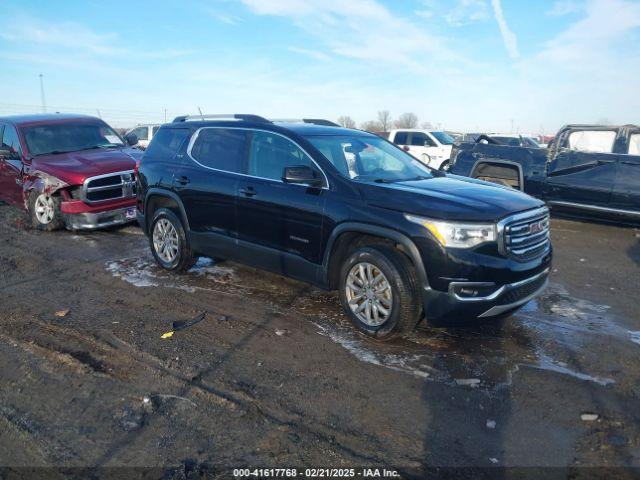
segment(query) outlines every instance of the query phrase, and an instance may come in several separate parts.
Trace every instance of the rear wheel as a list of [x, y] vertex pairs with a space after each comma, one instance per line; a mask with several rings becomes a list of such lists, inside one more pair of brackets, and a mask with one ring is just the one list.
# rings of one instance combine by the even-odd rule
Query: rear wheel
[[33, 228], [44, 231], [53, 231], [61, 228], [64, 224], [60, 207], [61, 203], [60, 197], [56, 195], [51, 195], [35, 191], [32, 191], [29, 196], [29, 212]]
[[151, 224], [149, 240], [151, 250], [155, 259], [160, 266], [167, 270], [177, 272], [182, 272], [186, 271], [194, 265], [196, 261], [190, 246], [180, 219], [170, 210], [161, 207], [154, 214]]
[[343, 308], [352, 322], [360, 331], [369, 336], [381, 340], [388, 340], [414, 328], [418, 321], [420, 312], [420, 305], [415, 274], [409, 260], [400, 252], [391, 247], [383, 245], [377, 245], [373, 247], [363, 247], [353, 252], [342, 266], [340, 280], [340, 298]]

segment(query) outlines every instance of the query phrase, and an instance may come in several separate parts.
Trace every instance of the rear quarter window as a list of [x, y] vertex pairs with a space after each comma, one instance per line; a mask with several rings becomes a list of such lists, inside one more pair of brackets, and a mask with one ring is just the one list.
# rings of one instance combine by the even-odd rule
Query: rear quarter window
[[189, 129], [164, 128], [166, 129], [160, 129], [150, 142], [150, 144], [145, 153], [145, 158], [149, 157], [164, 158], [166, 159], [171, 158], [176, 154], [186, 139], [189, 135]]

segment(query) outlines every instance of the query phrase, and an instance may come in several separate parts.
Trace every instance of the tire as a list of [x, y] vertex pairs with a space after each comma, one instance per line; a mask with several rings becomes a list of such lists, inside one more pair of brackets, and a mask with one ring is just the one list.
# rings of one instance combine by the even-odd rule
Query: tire
[[[342, 266], [340, 273], [339, 297], [344, 311], [359, 331], [372, 338], [383, 341], [389, 340], [414, 329], [420, 317], [421, 309], [417, 279], [413, 267], [406, 256], [392, 247], [384, 245], [377, 245], [360, 248], [351, 253]], [[367, 276], [368, 265], [371, 265], [371, 276], [376, 279], [378, 287], [365, 293], [365, 286], [357, 283], [362, 283], [363, 273], [360, 267], [364, 268], [364, 275]], [[358, 300], [358, 295], [365, 295], [369, 302], [369, 307], [363, 307], [364, 302]], [[376, 294], [375, 290], [381, 290], [385, 283], [389, 286], [384, 292]], [[360, 293], [349, 285], [361, 286]], [[372, 303], [378, 306], [377, 318]], [[369, 321], [362, 320], [369, 315]], [[380, 272], [384, 278], [380, 280]]]
[[28, 209], [31, 222], [33, 228], [42, 231], [52, 231], [60, 229], [64, 226], [61, 210], [61, 198], [57, 195], [48, 195], [44, 193], [32, 190], [29, 195]]
[[447, 173], [450, 162], [449, 160], [445, 160], [440, 166], [439, 169], [441, 171], [445, 171]]
[[197, 260], [192, 251], [185, 233], [182, 223], [175, 213], [168, 209], [164, 208], [160, 208], [154, 212], [150, 226], [149, 241], [150, 247], [155, 260], [161, 267], [168, 271], [180, 273], [188, 270], [195, 264]]

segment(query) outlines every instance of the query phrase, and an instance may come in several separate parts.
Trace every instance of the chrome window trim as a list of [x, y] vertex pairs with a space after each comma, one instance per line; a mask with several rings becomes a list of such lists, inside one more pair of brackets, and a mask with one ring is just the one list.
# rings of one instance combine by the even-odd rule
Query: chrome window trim
[[199, 127], [192, 136], [187, 147], [187, 156], [195, 163], [201, 167], [206, 169], [244, 177], [253, 178], [291, 185], [312, 186], [307, 184], [290, 184], [278, 179], [274, 179], [265, 177], [261, 177], [248, 174], [218, 169], [204, 165], [194, 158], [191, 153], [196, 141], [199, 136], [201, 131], [207, 129], [221, 129], [232, 130], [257, 131], [277, 135], [291, 142], [303, 152], [313, 163], [323, 175], [325, 183], [320, 189], [329, 190], [330, 184], [324, 171], [308, 152], [295, 141], [283, 134], [269, 130], [256, 128], [246, 127], [211, 126]]
[[637, 211], [621, 209], [591, 205], [570, 202], [560, 201], [549, 201], [548, 203], [552, 206], [556, 205], [557, 206], [569, 207], [588, 210], [593, 211], [626, 215], [636, 217], [640, 217], [640, 211]]
[[135, 194], [128, 196], [123, 195], [119, 197], [109, 198], [110, 199], [92, 201], [87, 199], [88, 185], [91, 181], [97, 180], [103, 178], [120, 176], [121, 184], [116, 184], [106, 187], [95, 187], [95, 190], [91, 191], [100, 191], [110, 189], [114, 189], [119, 186], [124, 194], [124, 184], [122, 180], [122, 175], [129, 174], [134, 177], [133, 183], [135, 184], [134, 170], [128, 170], [126, 171], [121, 171], [89, 177], [85, 179], [82, 185], [82, 201], [89, 204], [94, 204], [128, 198], [135, 198]]
[[466, 302], [481, 302], [494, 300], [504, 293], [515, 288], [525, 285], [534, 281], [541, 277], [549, 274], [551, 268], [548, 268], [543, 271], [533, 276], [520, 281], [504, 285], [498, 288], [496, 291], [489, 295], [484, 297], [461, 297], [455, 293], [454, 288], [458, 286], [467, 286], [472, 288], [473, 286], [483, 287], [496, 285], [492, 282], [451, 282], [449, 285], [448, 293], [453, 296], [457, 301]]

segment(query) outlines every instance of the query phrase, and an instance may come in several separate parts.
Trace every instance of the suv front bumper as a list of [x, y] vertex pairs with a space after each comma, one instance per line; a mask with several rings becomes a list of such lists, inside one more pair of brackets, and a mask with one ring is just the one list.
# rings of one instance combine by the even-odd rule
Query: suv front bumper
[[539, 295], [547, 285], [550, 268], [545, 268], [543, 271], [519, 281], [498, 286], [494, 284], [485, 295], [462, 297], [457, 292], [459, 288], [473, 289], [476, 287], [487, 288], [488, 283], [474, 282], [452, 282], [447, 292], [442, 292], [425, 286], [422, 292], [424, 309], [427, 321], [445, 319], [455, 321], [476, 318], [494, 317], [517, 309]]

